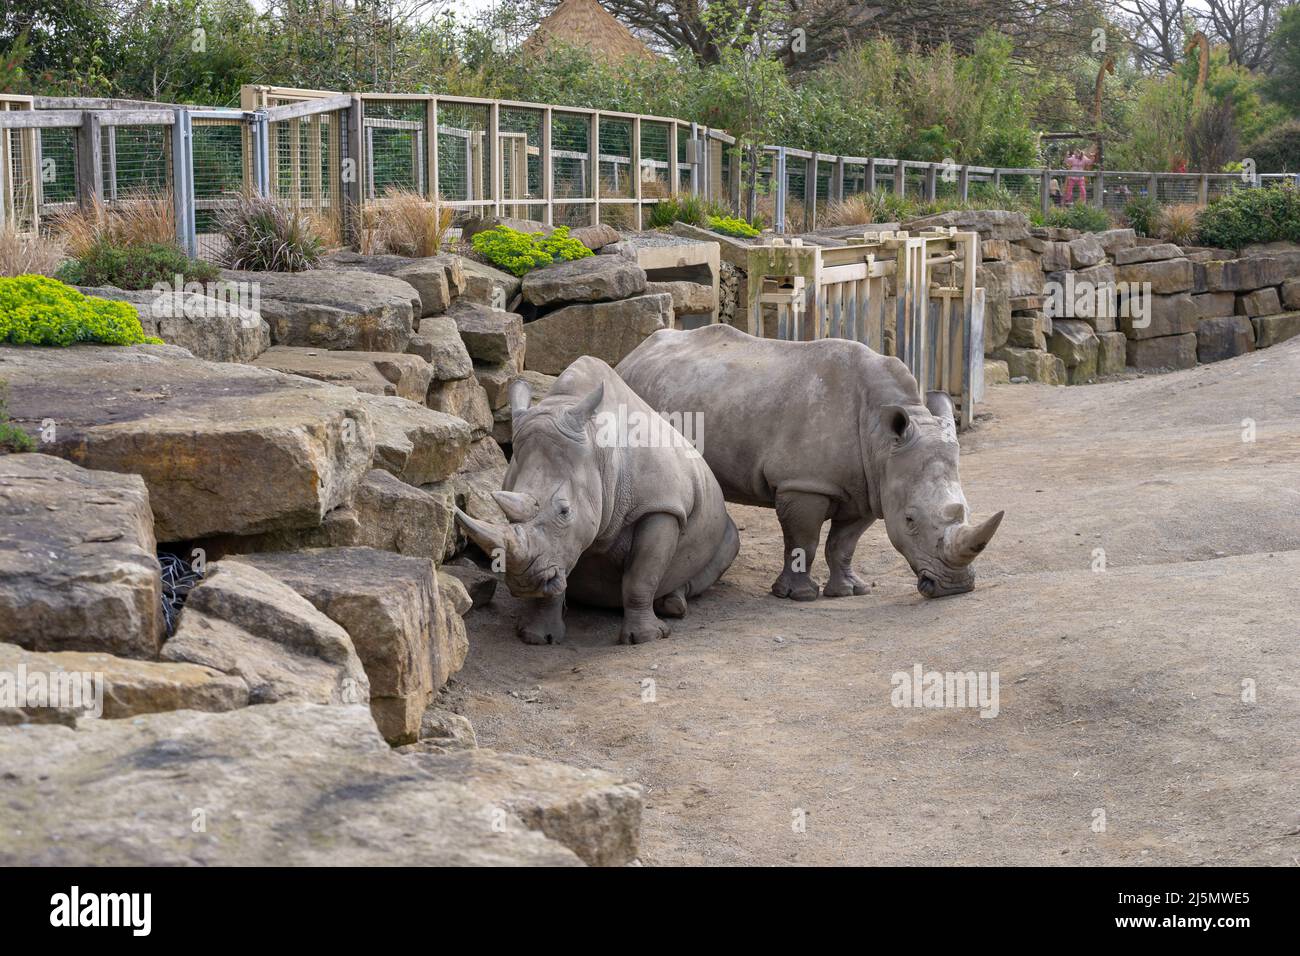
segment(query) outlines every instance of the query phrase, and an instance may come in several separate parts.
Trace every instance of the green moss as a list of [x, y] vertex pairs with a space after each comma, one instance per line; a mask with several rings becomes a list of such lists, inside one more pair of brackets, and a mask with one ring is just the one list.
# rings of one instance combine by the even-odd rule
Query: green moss
[[161, 344], [161, 340], [145, 336], [135, 308], [131, 304], [86, 296], [60, 281], [36, 275], [23, 275], [12, 278], [0, 278], [0, 343], [17, 345], [65, 346], [82, 342], [116, 345]]
[[560, 260], [567, 261], [593, 256], [593, 252], [577, 240], [570, 237], [568, 227], [557, 227], [548, 237], [538, 233], [526, 233], [502, 225], [475, 234], [471, 242], [474, 249], [495, 265], [519, 277], [532, 270]]

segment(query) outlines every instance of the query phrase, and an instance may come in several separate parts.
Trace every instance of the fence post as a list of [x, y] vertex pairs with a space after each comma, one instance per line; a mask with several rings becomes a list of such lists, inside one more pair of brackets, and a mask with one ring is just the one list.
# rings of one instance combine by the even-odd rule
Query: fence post
[[959, 170], [958, 175], [958, 189], [960, 201], [965, 202], [969, 199], [969, 165], [962, 165]]
[[631, 170], [633, 193], [635, 204], [633, 219], [634, 227], [638, 230], [642, 229], [642, 183], [640, 154], [641, 150], [641, 119], [639, 115], [632, 119], [631, 154]]
[[103, 180], [101, 124], [98, 114], [93, 111], [84, 111], [76, 140], [76, 162], [77, 195], [79, 204], [83, 206], [91, 206], [103, 196]]
[[1104, 171], [1098, 169], [1095, 174], [1094, 185], [1095, 198], [1097, 207], [1103, 210], [1105, 205], [1104, 196], [1105, 183], [1104, 182]]
[[830, 197], [835, 200], [842, 201], [844, 197], [844, 189], [846, 166], [845, 160], [843, 156], [838, 156], [835, 162], [834, 170], [832, 174]]
[[931, 163], [926, 167], [925, 182], [925, 193], [927, 201], [934, 202], [937, 198], [937, 168], [935, 164]]
[[192, 258], [197, 255], [197, 246], [193, 181], [193, 144], [189, 111], [182, 109], [175, 109], [171, 140], [172, 162], [172, 185], [175, 225], [178, 243], [185, 254]]
[[670, 187], [670, 196], [675, 197], [679, 194], [679, 184], [680, 176], [678, 164], [678, 124], [674, 121], [668, 124], [668, 156]]
[[491, 163], [488, 187], [491, 191], [492, 208], [497, 216], [504, 216], [505, 210], [502, 202], [503, 196], [503, 175], [504, 157], [502, 153], [499, 129], [499, 105], [494, 101], [489, 106], [488, 130], [490, 159]]
[[1040, 208], [1043, 215], [1047, 214], [1049, 210], [1051, 201], [1050, 190], [1050, 182], [1051, 180], [1050, 169], [1045, 168], [1041, 171], [1040, 178]]
[[1158, 189], [1158, 178], [1156, 173], [1152, 172], [1149, 177], [1149, 197], [1158, 201], [1159, 196]]
[[600, 195], [599, 162], [600, 116], [599, 111], [593, 111], [591, 118], [591, 124], [589, 136], [589, 165], [592, 190], [592, 214], [590, 220], [592, 225], [600, 223], [600, 210], [599, 199]]
[[805, 211], [803, 229], [807, 232], [813, 232], [816, 227], [816, 214], [818, 163], [818, 154], [814, 151], [809, 159], [805, 160], [805, 180], [804, 201]]
[[362, 175], [364, 140], [363, 102], [360, 94], [352, 94], [351, 103], [347, 110], [346, 129], [346, 147], [341, 153], [344, 204], [341, 217], [344, 234], [350, 244], [359, 244], [361, 239]]
[[905, 194], [906, 184], [906, 168], [903, 160], [896, 160], [894, 179], [894, 192], [899, 198], [903, 198]]
[[692, 122], [690, 126], [690, 137], [687, 157], [690, 175], [691, 194], [701, 195], [700, 182], [701, 155], [698, 123]]
[[438, 180], [439, 172], [438, 162], [437, 103], [436, 96], [431, 96], [427, 99], [425, 112], [426, 136], [425, 158], [429, 200], [437, 207], [440, 200]]
[[1200, 177], [1198, 198], [1199, 204], [1203, 206], [1208, 204], [1209, 179], [1208, 174], [1203, 172]]
[[1000, 167], [994, 169], [994, 189], [1001, 189], [1001, 183], [1002, 171]]
[[728, 161], [730, 168], [730, 199], [733, 215], [741, 216], [742, 165], [740, 140], [737, 140], [731, 147]]
[[868, 194], [876, 192], [876, 163], [874, 158], [869, 158], [866, 165], [865, 182], [865, 189]]
[[545, 201], [543, 223], [549, 226], [554, 225], [554, 198], [553, 165], [551, 149], [553, 116], [552, 111], [549, 107], [543, 110], [540, 148], [542, 197]]
[[785, 228], [786, 195], [787, 191], [785, 147], [777, 147], [774, 159], [776, 170], [776, 191], [774, 209], [774, 229], [779, 234], [784, 234]]

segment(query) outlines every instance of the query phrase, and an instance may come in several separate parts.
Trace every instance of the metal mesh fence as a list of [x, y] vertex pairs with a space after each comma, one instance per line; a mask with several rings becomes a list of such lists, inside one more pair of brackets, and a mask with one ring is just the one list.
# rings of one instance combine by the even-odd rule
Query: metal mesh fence
[[[318, 229], [331, 243], [340, 241], [342, 228], [342, 209], [343, 143], [346, 111], [339, 110], [268, 123], [269, 180], [271, 195], [287, 202], [294, 208], [310, 212]], [[353, 175], [359, 175], [358, 170], [348, 170]]]
[[148, 126], [105, 126], [100, 130], [104, 200], [111, 202], [127, 196], [163, 192], [171, 187], [171, 127], [160, 125]]
[[643, 121], [641, 125], [640, 152], [642, 198], [653, 199], [668, 197], [671, 192], [669, 160], [669, 141], [670, 129], [667, 123]]
[[541, 147], [544, 111], [537, 109], [501, 107], [498, 119], [502, 173], [502, 198], [507, 204], [505, 208], [506, 214], [516, 218], [541, 220], [544, 215], [544, 208], [520, 203], [509, 204], [509, 200], [539, 200], [544, 197]]
[[39, 130], [40, 160], [41, 165], [40, 190], [42, 202], [42, 220], [46, 215], [68, 210], [75, 202], [77, 194], [76, 149], [76, 130], [72, 128], [53, 128]]
[[691, 137], [690, 127], [678, 123], [677, 131], [678, 190], [682, 192], [690, 192], [692, 187], [691, 167], [687, 162], [689, 145]]
[[486, 105], [444, 101], [440, 100], [438, 106], [438, 191], [445, 201], [456, 203], [481, 203], [491, 199], [491, 164], [493, 160], [493, 148], [488, 135], [489, 109]]
[[427, 197], [427, 108], [424, 100], [391, 100], [367, 99], [363, 106], [366, 167], [365, 187], [367, 199], [381, 198], [393, 191], [413, 192]]
[[602, 117], [599, 122], [599, 159], [600, 193], [602, 198], [632, 198], [635, 194], [635, 181], [633, 177], [632, 139], [633, 125], [631, 120], [617, 118], [609, 119]]
[[30, 230], [36, 221], [37, 204], [41, 193], [39, 179], [38, 130], [0, 130], [0, 182], [4, 193], [0, 200], [0, 221], [11, 224], [18, 230]]
[[[589, 173], [591, 118], [585, 114], [557, 112], [552, 114], [551, 156], [553, 180], [553, 195], [555, 199], [584, 198], [592, 195]], [[556, 224], [574, 224], [569, 222], [561, 223], [557, 217]]]
[[199, 119], [192, 122], [193, 166], [196, 241], [199, 258], [219, 262], [224, 251], [224, 242], [220, 235], [219, 215], [235, 202], [240, 195], [250, 191], [245, 179], [244, 143], [247, 125], [239, 120], [215, 120]]

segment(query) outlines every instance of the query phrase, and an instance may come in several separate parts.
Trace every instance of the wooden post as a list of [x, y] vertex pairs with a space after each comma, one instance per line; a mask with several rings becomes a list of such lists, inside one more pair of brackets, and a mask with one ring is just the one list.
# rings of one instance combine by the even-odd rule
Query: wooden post
[[549, 226], [554, 224], [554, 198], [553, 163], [551, 147], [553, 115], [552, 110], [548, 107], [543, 110], [540, 148], [541, 154], [541, 173], [543, 197], [545, 201], [544, 212], [544, 223]]
[[670, 195], [676, 197], [679, 191], [678, 143], [678, 128], [676, 122], [670, 122], [668, 126], [668, 156], [670, 187]]
[[816, 224], [817, 183], [818, 173], [818, 155], [815, 151], [805, 162], [805, 183], [804, 198], [805, 212], [803, 228], [807, 233], [815, 230]]
[[969, 178], [970, 174], [968, 165], [962, 165], [959, 170], [958, 175], [958, 191], [960, 200], [963, 202], [967, 201], [969, 197]]
[[1204, 206], [1208, 204], [1208, 196], [1209, 178], [1207, 173], [1202, 173], [1199, 182], [1199, 190], [1198, 197], [1199, 205]]
[[599, 166], [599, 111], [592, 113], [589, 140], [589, 161], [592, 195], [593, 201], [591, 205], [592, 213], [590, 221], [592, 225], [600, 223], [600, 215], [599, 199], [600, 193]]
[[1051, 204], [1050, 184], [1051, 178], [1051, 171], [1045, 167], [1040, 174], [1040, 207], [1041, 211], [1045, 216], [1048, 212]]
[[868, 194], [876, 192], [876, 163], [874, 158], [869, 158], [866, 165], [865, 182], [865, 190]]
[[1154, 200], [1158, 201], [1159, 196], [1158, 189], [1158, 178], [1156, 173], [1152, 172], [1149, 177], [1149, 197]]
[[84, 111], [76, 142], [76, 171], [78, 203], [84, 207], [90, 207], [103, 196], [103, 177], [101, 135], [101, 126], [98, 114], [93, 111]]
[[631, 152], [631, 175], [633, 179], [633, 194], [635, 201], [633, 224], [638, 231], [642, 228], [642, 181], [640, 152], [641, 154], [641, 116], [635, 116], [632, 121]]
[[933, 202], [937, 199], [937, 168], [935, 164], [931, 163], [927, 167], [925, 175], [925, 196], [928, 201]]
[[906, 167], [901, 159], [896, 162], [894, 177], [894, 193], [900, 198], [904, 197], [906, 186]]
[[438, 135], [437, 130], [438, 118], [437, 101], [435, 96], [429, 96], [426, 102], [425, 116], [426, 134], [425, 162], [426, 164], [429, 199], [435, 204], [435, 217], [440, 198], [438, 156]]
[[362, 219], [361, 215], [363, 198], [362, 177], [363, 152], [365, 147], [364, 138], [363, 102], [360, 94], [353, 94], [347, 113], [347, 147], [341, 158], [344, 165], [342, 224], [345, 237], [352, 244], [360, 243]]
[[845, 158], [840, 156], [836, 159], [832, 174], [830, 194], [831, 198], [838, 201], [842, 201], [844, 197], [844, 188], [846, 168]]
[[1104, 193], [1105, 189], [1104, 172], [1098, 168], [1094, 178], [1094, 187], [1096, 203], [1098, 208], [1104, 209]]

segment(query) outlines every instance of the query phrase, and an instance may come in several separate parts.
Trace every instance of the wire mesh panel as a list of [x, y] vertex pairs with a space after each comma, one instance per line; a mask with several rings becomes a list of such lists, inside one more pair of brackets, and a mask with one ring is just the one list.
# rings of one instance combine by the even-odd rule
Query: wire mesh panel
[[1041, 178], [1034, 174], [1004, 174], [1000, 180], [1001, 188], [1014, 197], [1017, 202], [1023, 206], [1037, 208], [1040, 202]]
[[342, 198], [344, 111], [339, 110], [270, 123], [268, 131], [271, 193], [296, 208], [310, 212], [316, 220], [317, 229], [333, 242], [342, 230]]
[[707, 162], [708, 176], [707, 194], [714, 202], [727, 203], [730, 197], [729, 186], [729, 165], [726, 160], [726, 150], [722, 141], [710, 137], [706, 139], [708, 160]]
[[130, 196], [154, 194], [170, 191], [171, 181], [171, 127], [163, 125], [145, 126], [106, 126], [101, 128], [101, 141], [104, 199], [110, 202]]
[[1150, 189], [1150, 177], [1145, 175], [1107, 172], [1104, 177], [1104, 187], [1103, 208], [1109, 212], [1121, 213], [1128, 203], [1135, 199], [1148, 196]]
[[670, 124], [659, 122], [643, 121], [641, 125], [640, 150], [640, 170], [642, 197], [647, 199], [668, 197], [671, 193], [669, 160]]
[[199, 258], [219, 262], [225, 246], [219, 232], [219, 216], [222, 210], [230, 207], [237, 198], [248, 190], [245, 178], [244, 145], [246, 123], [237, 119], [197, 119], [192, 121], [193, 181], [195, 203], [195, 228]]
[[510, 202], [510, 200], [540, 200], [544, 198], [541, 147], [542, 126], [544, 114], [543, 110], [502, 106], [499, 111], [498, 121], [502, 192], [505, 214], [516, 218], [540, 220], [545, 216], [543, 207]]
[[1157, 176], [1157, 198], [1164, 204], [1195, 204], [1199, 201], [1200, 187], [1199, 176], [1175, 175]]
[[41, 201], [40, 160], [38, 155], [39, 131], [34, 129], [0, 129], [0, 161], [3, 165], [1, 180], [4, 192], [0, 199], [0, 224], [11, 224], [19, 231], [30, 230], [37, 221], [37, 204]]
[[805, 227], [806, 204], [805, 200], [808, 163], [806, 159], [786, 154], [786, 182], [784, 223], [786, 232], [798, 233], [804, 231]]
[[600, 222], [621, 230], [635, 230], [637, 226], [636, 219], [637, 207], [635, 203], [622, 203], [600, 202]]
[[826, 162], [817, 163], [815, 191], [815, 208], [817, 220], [821, 221], [825, 214], [827, 205], [832, 198], [832, 178], [834, 174], [835, 164]]
[[414, 192], [427, 197], [426, 168], [427, 110], [425, 101], [405, 99], [398, 100], [366, 99], [363, 108], [365, 148], [366, 198], [380, 198], [393, 191]]
[[591, 197], [592, 193], [589, 171], [590, 151], [590, 116], [583, 114], [557, 112], [552, 115], [551, 157], [553, 178], [553, 194], [556, 199]]
[[40, 140], [42, 219], [47, 212], [54, 213], [65, 210], [75, 203], [77, 194], [77, 182], [75, 152], [77, 130], [73, 128], [40, 129]]
[[632, 198], [635, 194], [634, 169], [632, 155], [632, 142], [633, 122], [627, 119], [601, 117], [599, 121], [599, 159], [600, 193], [602, 198]]
[[845, 163], [844, 167], [842, 188], [844, 197], [851, 196], [866, 192], [867, 168], [866, 164], [854, 163]]
[[1210, 175], [1207, 186], [1208, 201], [1212, 202], [1221, 197], [1241, 189], [1253, 188], [1250, 182], [1243, 180], [1239, 174], [1230, 174], [1226, 175]]
[[484, 203], [491, 200], [492, 146], [488, 132], [490, 117], [489, 107], [484, 104], [463, 103], [438, 99], [438, 192], [448, 203]]

